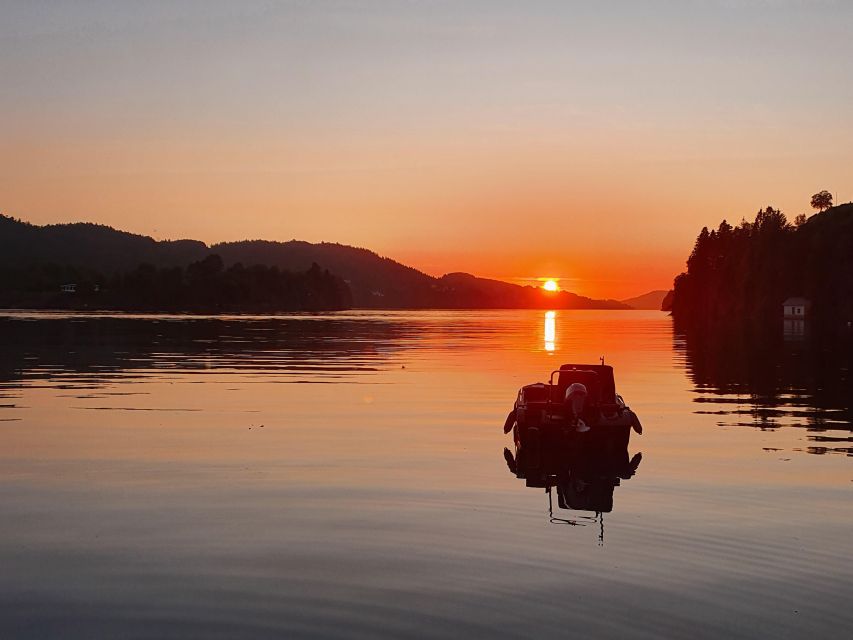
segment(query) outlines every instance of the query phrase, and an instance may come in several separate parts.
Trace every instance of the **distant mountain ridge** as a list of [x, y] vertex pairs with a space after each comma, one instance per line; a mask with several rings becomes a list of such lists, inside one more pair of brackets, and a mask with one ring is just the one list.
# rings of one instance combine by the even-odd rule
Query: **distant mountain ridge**
[[294, 240], [284, 242], [253, 240], [220, 243], [209, 246], [198, 240], [156, 240], [150, 237], [118, 230], [108, 226], [89, 223], [54, 224], [41, 226], [0, 215], [0, 268], [21, 268], [47, 264], [68, 265], [109, 275], [135, 270], [140, 264], [150, 264], [158, 268], [184, 266], [212, 255], [220, 255], [226, 267], [237, 264], [274, 266], [293, 272], [306, 272], [315, 263], [344, 279], [350, 289], [354, 306], [360, 308], [543, 308], [566, 309], [630, 309], [630, 305], [614, 300], [597, 300], [567, 292], [547, 293], [536, 287], [522, 286], [463, 273], [453, 273], [437, 278], [366, 249], [328, 242], [316, 243]]
[[620, 301], [634, 309], [643, 310], [661, 310], [664, 301], [668, 294], [668, 290], [655, 290], [638, 296]]

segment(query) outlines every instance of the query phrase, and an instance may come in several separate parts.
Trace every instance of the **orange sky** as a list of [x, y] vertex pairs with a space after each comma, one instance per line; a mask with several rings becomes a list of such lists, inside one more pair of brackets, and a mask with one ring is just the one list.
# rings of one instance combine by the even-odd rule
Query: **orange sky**
[[736, 221], [771, 203], [793, 216], [808, 209], [809, 195], [826, 187], [844, 201], [853, 198], [849, 169], [853, 164], [853, 46], [849, 37], [853, 13], [847, 3], [772, 3], [614, 3], [606, 9], [583, 3], [383, 3], [322, 2], [310, 3], [67, 3], [48, 7], [23, 3], [8, 10], [0, 27], [0, 69], [7, 89], [0, 96], [0, 212], [38, 223], [90, 220], [161, 238], [193, 237], [210, 242], [248, 238], [326, 240], [367, 247], [434, 275], [460, 270], [510, 280], [546, 276], [561, 278], [561, 286], [585, 295], [622, 298], [669, 286], [686, 259], [698, 230], [725, 217]]

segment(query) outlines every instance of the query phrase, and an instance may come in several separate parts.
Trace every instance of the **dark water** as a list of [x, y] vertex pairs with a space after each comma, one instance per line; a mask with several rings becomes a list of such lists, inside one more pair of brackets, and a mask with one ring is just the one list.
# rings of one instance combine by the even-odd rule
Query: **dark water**
[[[847, 638], [853, 627], [853, 475], [850, 383], [844, 359], [815, 360], [796, 342], [759, 357], [719, 346], [704, 349], [674, 335], [668, 316], [653, 312], [505, 312], [354, 313], [273, 318], [124, 317], [12, 314], [0, 323], [0, 638], [203, 638], [380, 637]], [[519, 385], [540, 380], [563, 361], [597, 361], [601, 354], [616, 368], [617, 388], [644, 422], [645, 434], [632, 437], [627, 455], [643, 454], [636, 471], [611, 484], [606, 513], [562, 508], [542, 488], [528, 487], [507, 468], [501, 427]]]

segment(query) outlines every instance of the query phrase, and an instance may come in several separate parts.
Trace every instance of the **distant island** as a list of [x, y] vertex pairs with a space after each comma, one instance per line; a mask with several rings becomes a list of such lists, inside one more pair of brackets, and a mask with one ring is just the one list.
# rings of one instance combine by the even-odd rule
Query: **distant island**
[[437, 278], [368, 250], [334, 243], [280, 242], [253, 240], [208, 245], [196, 240], [163, 241], [90, 223], [59, 224], [39, 226], [0, 214], [0, 308], [75, 308], [147, 311], [268, 312], [299, 310], [463, 308], [604, 309], [661, 308], [659, 301], [667, 293], [659, 290], [629, 301], [593, 299], [565, 291], [545, 293], [540, 287], [524, 286], [454, 272]]
[[[747, 329], [757, 334], [777, 332], [782, 326], [783, 313], [801, 313], [813, 325], [822, 327], [822, 335], [849, 335], [853, 316], [853, 203], [832, 207], [828, 192], [822, 192], [813, 198], [813, 206], [824, 210], [810, 217], [801, 214], [791, 223], [781, 211], [768, 207], [759, 211], [753, 222], [743, 221], [735, 227], [723, 220], [716, 229], [702, 228], [687, 263], [687, 271], [676, 277], [670, 303], [676, 327], [685, 330]], [[783, 303], [791, 306], [783, 312]]]

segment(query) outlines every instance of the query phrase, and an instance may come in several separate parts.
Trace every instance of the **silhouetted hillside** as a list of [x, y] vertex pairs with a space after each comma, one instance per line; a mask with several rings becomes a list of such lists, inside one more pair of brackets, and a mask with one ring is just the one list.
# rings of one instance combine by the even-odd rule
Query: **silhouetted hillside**
[[46, 264], [71, 265], [110, 274], [136, 268], [139, 264], [146, 263], [160, 267], [173, 266], [183, 266], [202, 259], [211, 252], [203, 242], [191, 240], [157, 241], [149, 237], [117, 230], [107, 226], [87, 223], [62, 224], [39, 226], [0, 215], [0, 267], [25, 267], [31, 265]]
[[447, 301], [446, 306], [452, 307], [495, 308], [583, 309], [630, 309], [626, 304], [613, 300], [596, 300], [568, 292], [547, 292], [538, 287], [522, 286], [495, 280], [476, 277], [466, 273], [451, 273], [439, 278], [437, 288]]
[[716, 230], [702, 229], [687, 263], [688, 270], [675, 279], [672, 312], [677, 324], [687, 329], [733, 326], [775, 331], [781, 327], [783, 301], [789, 297], [805, 297], [812, 303], [810, 318], [827, 330], [845, 332], [849, 321], [853, 321], [853, 203], [828, 209], [807, 219], [800, 217], [795, 225], [789, 224], [784, 214], [769, 207], [759, 212], [754, 222], [743, 222], [734, 228], [724, 220]]
[[304, 270], [316, 263], [343, 277], [349, 284], [355, 306], [372, 308], [395, 307], [400, 308], [441, 306], [441, 298], [434, 289], [435, 278], [368, 250], [334, 243], [322, 243], [314, 244], [302, 241], [277, 242], [258, 240], [215, 244], [210, 249], [221, 255], [226, 264], [236, 263], [273, 265], [288, 270]]
[[[161, 241], [99, 225], [84, 223], [38, 226], [0, 215], [0, 270], [6, 269], [6, 290], [11, 279], [29, 279], [31, 288], [46, 287], [55, 293], [57, 282], [79, 282], [103, 285], [119, 276], [136, 271], [142, 263], [155, 269], [182, 268], [213, 255], [221, 256], [225, 267], [263, 265], [296, 274], [307, 272], [315, 264], [341, 278], [348, 286], [353, 306], [364, 308], [490, 308], [627, 309], [627, 305], [614, 300], [595, 300], [567, 292], [549, 293], [534, 287], [528, 287], [456, 273], [436, 278], [365, 249], [332, 243], [313, 244], [301, 241], [277, 242], [258, 240], [222, 243], [210, 246], [195, 240]], [[29, 270], [24, 276], [20, 269]]]
[[668, 293], [666, 290], [655, 290], [642, 295], [620, 301], [633, 309], [646, 310], [662, 310], [662, 304]]

